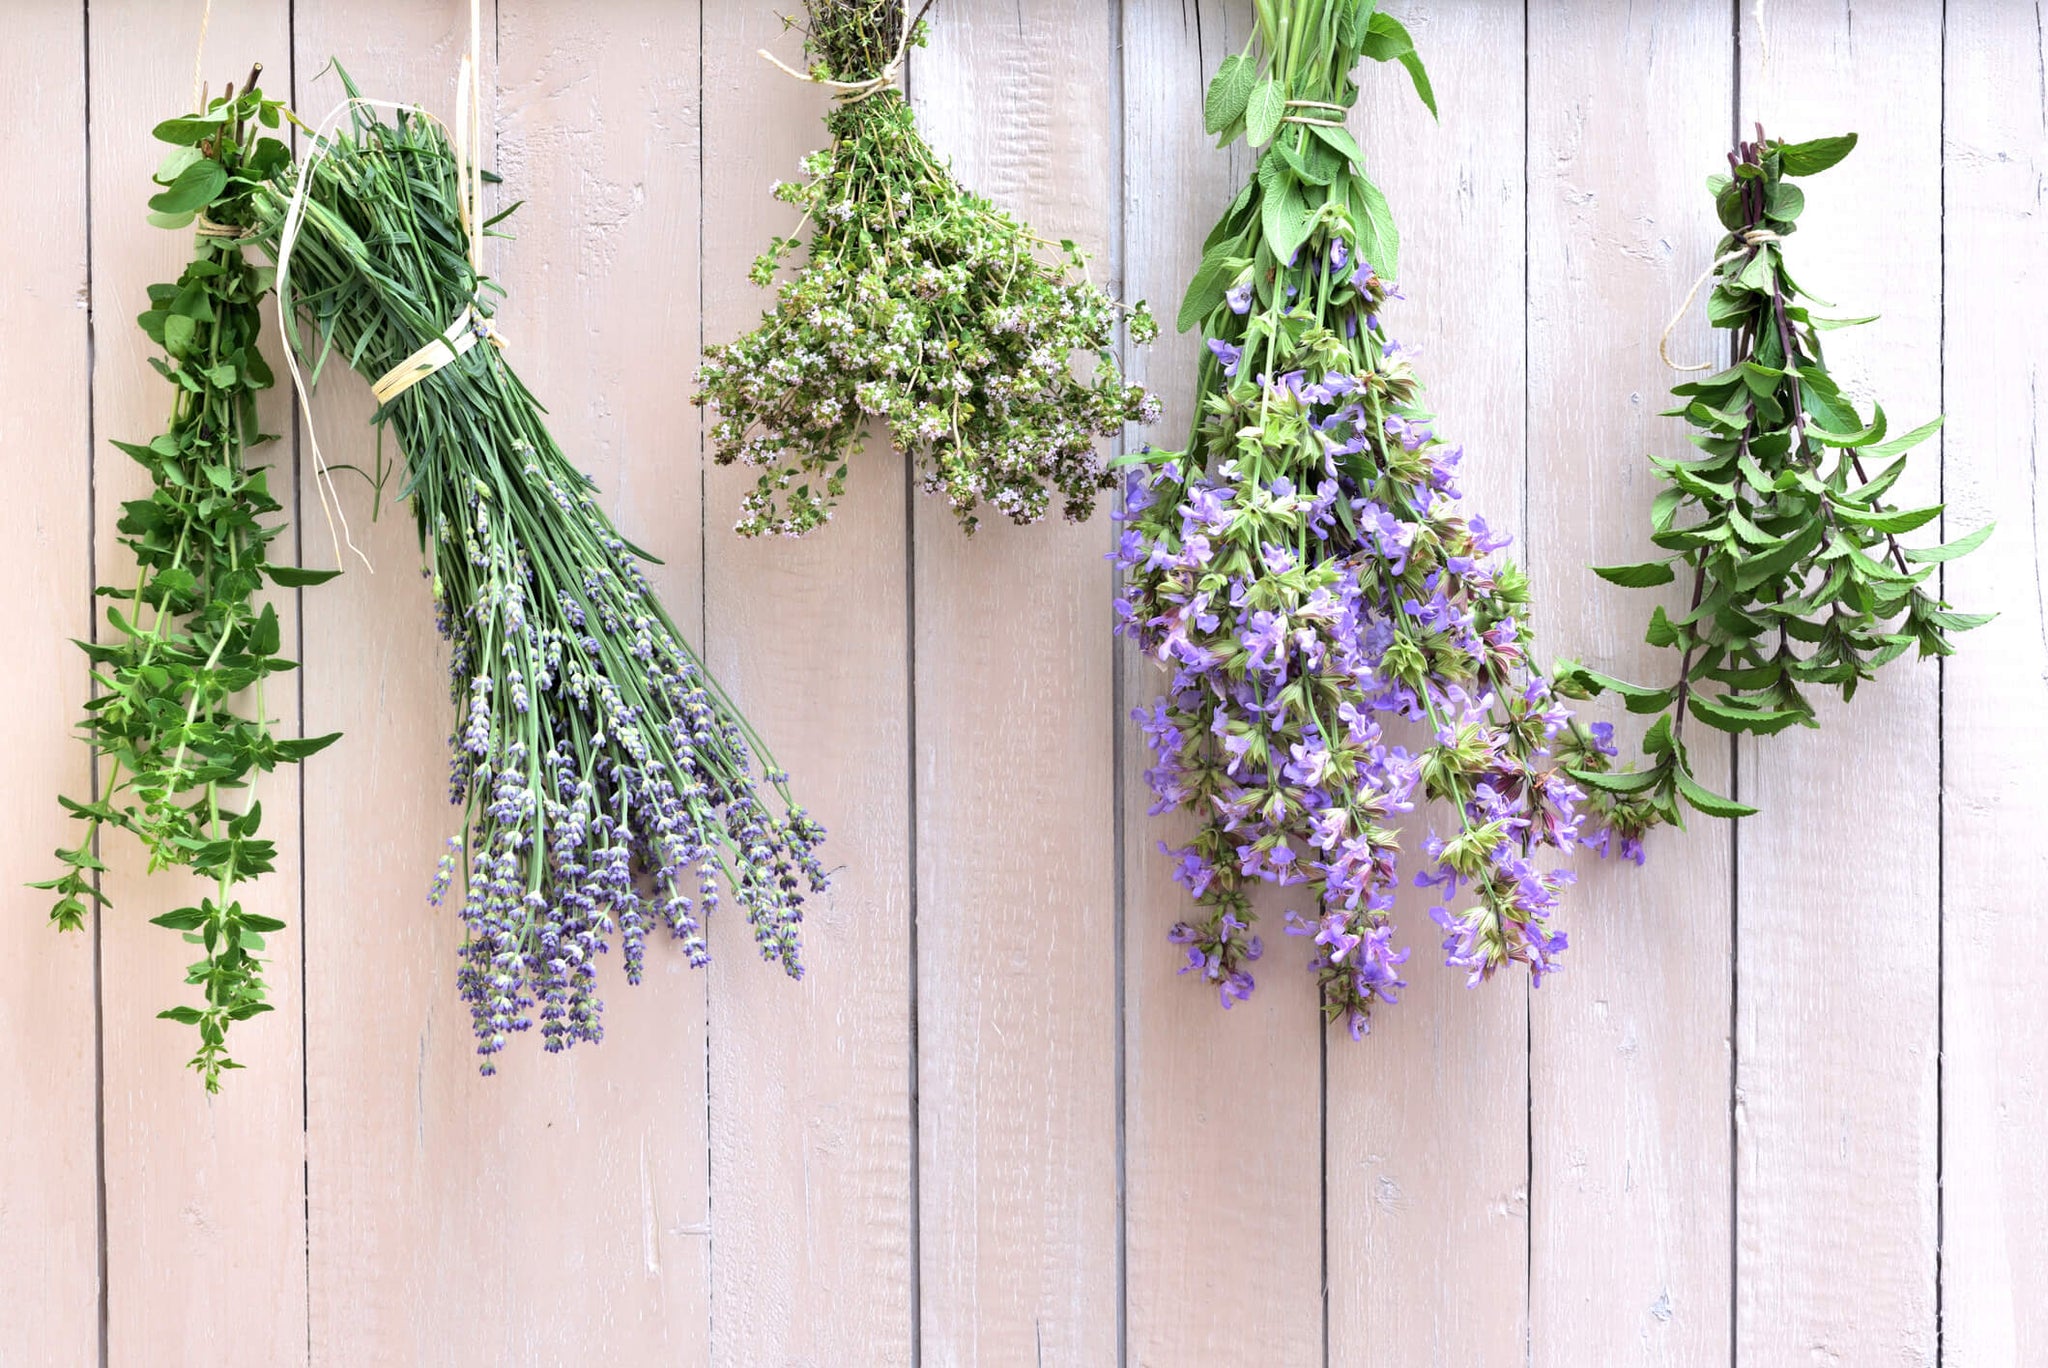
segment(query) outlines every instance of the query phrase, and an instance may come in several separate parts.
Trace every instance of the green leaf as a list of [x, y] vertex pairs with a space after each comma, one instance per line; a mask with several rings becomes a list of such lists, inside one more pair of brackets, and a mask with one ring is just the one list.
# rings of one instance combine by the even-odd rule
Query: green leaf
[[1938, 417], [1891, 441], [1867, 448], [1863, 454], [1867, 455], [1876, 460], [1886, 460], [1899, 455], [1920, 444], [1943, 426], [1946, 417]]
[[1255, 86], [1248, 97], [1244, 113], [1247, 143], [1255, 148], [1270, 142], [1277, 131], [1285, 114], [1285, 99], [1280, 83], [1272, 78]]
[[1796, 144], [1787, 144], [1777, 149], [1783, 174], [1790, 176], [1809, 176], [1830, 168], [1847, 156], [1857, 144], [1858, 134], [1848, 134], [1822, 138]]
[[283, 920], [265, 915], [243, 912], [238, 919], [242, 927], [261, 933], [271, 933], [284, 929], [286, 924]]
[[1339, 154], [1355, 167], [1362, 166], [1365, 157], [1352, 134], [1342, 125], [1322, 123], [1309, 124], [1312, 134]]
[[193, 319], [183, 315], [173, 314], [166, 317], [164, 321], [165, 350], [174, 357], [181, 357], [188, 351], [196, 333], [197, 326]]
[[1209, 134], [1219, 134], [1245, 115], [1248, 98], [1257, 83], [1256, 67], [1244, 54], [1234, 54], [1223, 59], [1209, 86], [1204, 102], [1204, 127]]
[[1811, 317], [1808, 322], [1817, 330], [1826, 331], [1864, 325], [1876, 321], [1880, 315], [1870, 315], [1853, 318], [1833, 318]]
[[179, 1006], [157, 1013], [158, 1019], [165, 1019], [188, 1025], [196, 1025], [202, 1021], [202, 1014], [199, 1010], [188, 1006]]
[[1411, 50], [1398, 58], [1407, 71], [1418, 96], [1434, 118], [1440, 118], [1429, 78], [1418, 54]]
[[1757, 809], [1731, 799], [1716, 795], [1697, 783], [1682, 767], [1676, 774], [1678, 791], [1692, 807], [1706, 815], [1724, 818], [1736, 818], [1754, 815]]
[[1380, 277], [1387, 280], [1398, 280], [1399, 233], [1386, 198], [1376, 185], [1361, 175], [1353, 177], [1352, 184], [1364, 213], [1359, 249]]
[[287, 588], [310, 587], [325, 583], [339, 576], [342, 572], [337, 569], [324, 570], [284, 565], [267, 564], [263, 569], [275, 585]]
[[199, 210], [210, 204], [227, 184], [228, 174], [218, 161], [203, 159], [186, 168], [169, 188], [152, 197], [148, 202], [149, 208], [162, 214], [173, 215]]
[[293, 761], [299, 761], [318, 753], [340, 739], [342, 733], [336, 732], [309, 738], [284, 739], [277, 742], [277, 750], [283, 758]]
[[150, 919], [151, 924], [175, 930], [188, 931], [197, 929], [206, 923], [208, 919], [205, 912], [197, 908], [181, 908]]
[[1831, 505], [1836, 516], [1842, 521], [1888, 534], [1896, 534], [1911, 531], [1931, 521], [1940, 515], [1944, 506], [1939, 504], [1918, 509], [1875, 513], [1831, 501]]
[[[1292, 259], [1309, 233], [1310, 213], [1299, 184], [1292, 175], [1284, 169], [1274, 176], [1266, 188], [1262, 205], [1262, 226], [1267, 246], [1277, 260], [1284, 263]], [[1267, 164], [1285, 169], [1285, 160], [1268, 153]]]
[[1669, 561], [1655, 561], [1626, 565], [1591, 567], [1596, 575], [1609, 582], [1625, 587], [1649, 587], [1671, 583], [1676, 578]]
[[1619, 794], [1637, 793], [1655, 786], [1664, 777], [1661, 769], [1645, 770], [1599, 771], [1570, 767], [1567, 772], [1576, 780], [1589, 786]]
[[1975, 531], [1949, 542], [1934, 547], [1903, 550], [1903, 554], [1908, 561], [1917, 563], [1940, 562], [1957, 558], [1975, 549], [1983, 543], [1995, 528], [1996, 523], [1988, 523]]
[[153, 130], [153, 136], [160, 141], [182, 145], [195, 145], [218, 132], [228, 116], [224, 110], [207, 114], [181, 117], [160, 122]]
[[1414, 50], [1413, 40], [1404, 26], [1390, 15], [1375, 12], [1370, 17], [1363, 40], [1359, 45], [1361, 56], [1382, 62], [1398, 59]]

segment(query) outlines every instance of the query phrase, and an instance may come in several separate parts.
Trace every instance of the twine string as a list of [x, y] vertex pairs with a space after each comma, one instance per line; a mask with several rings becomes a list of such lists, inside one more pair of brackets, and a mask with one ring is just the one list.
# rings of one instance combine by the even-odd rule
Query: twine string
[[902, 30], [895, 52], [875, 76], [858, 81], [848, 82], [831, 79], [793, 68], [765, 49], [757, 49], [758, 54], [780, 70], [797, 79], [833, 90], [837, 100], [848, 105], [858, 103], [894, 86], [897, 78], [905, 64], [912, 35], [935, 0], [926, 0], [914, 18], [909, 18]]
[[1690, 310], [1701, 289], [1722, 267], [1746, 254], [1752, 254], [1765, 244], [1782, 240], [1781, 235], [1765, 228], [1750, 228], [1738, 234], [1742, 245], [1713, 260], [1695, 281], [1676, 312], [1663, 330], [1658, 345], [1659, 356], [1667, 367], [1675, 371], [1690, 372], [1713, 369], [1714, 361], [1684, 364], [1673, 361], [1668, 349], [1670, 340], [1675, 330]]

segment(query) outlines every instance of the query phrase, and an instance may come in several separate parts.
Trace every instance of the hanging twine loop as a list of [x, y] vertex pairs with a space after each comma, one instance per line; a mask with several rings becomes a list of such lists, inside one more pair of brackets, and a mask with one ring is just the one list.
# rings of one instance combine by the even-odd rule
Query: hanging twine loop
[[[301, 162], [280, 231], [275, 292], [285, 357], [307, 424], [318, 493], [340, 563], [342, 543], [374, 574], [369, 558], [353, 542], [332, 473], [324, 458], [310, 413], [310, 395], [299, 363], [292, 325], [291, 260], [309, 205], [309, 194], [317, 164], [332, 152], [338, 123], [358, 109], [382, 109], [427, 119], [443, 129], [457, 158], [459, 219], [468, 237], [468, 258], [474, 275], [481, 278], [481, 186], [480, 1], [470, 0], [470, 49], [459, 67], [456, 124], [453, 130], [430, 112], [414, 105], [359, 97], [343, 100], [312, 132], [309, 152]], [[486, 340], [502, 349], [504, 340], [473, 302], [441, 333], [372, 384], [381, 406]]]
[[837, 100], [846, 105], [856, 104], [893, 87], [905, 64], [912, 36], [935, 0], [926, 0], [915, 16], [904, 24], [895, 52], [874, 77], [854, 82], [837, 81], [793, 68], [765, 49], [757, 49], [758, 55], [792, 77], [833, 91]]
[[1676, 363], [1668, 351], [1672, 335], [1691, 308], [1701, 289], [1723, 266], [1748, 254], [1753, 254], [1765, 244], [1782, 241], [1781, 235], [1765, 228], [1750, 228], [1737, 235], [1744, 245], [1715, 258], [1694, 282], [1686, 297], [1661, 334], [1658, 346], [1659, 356], [1668, 368], [1682, 372], [1692, 372], [1713, 369], [1713, 361], [1690, 364]]

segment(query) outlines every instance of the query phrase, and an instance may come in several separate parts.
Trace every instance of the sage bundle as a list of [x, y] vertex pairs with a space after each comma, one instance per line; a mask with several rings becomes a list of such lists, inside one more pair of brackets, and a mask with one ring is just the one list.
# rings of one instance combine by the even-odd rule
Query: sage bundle
[[[1113, 479], [1097, 449], [1099, 440], [1157, 416], [1156, 400], [1121, 379], [1115, 357], [1119, 309], [1087, 276], [1084, 255], [1071, 240], [1053, 244], [960, 185], [920, 135], [912, 109], [892, 83], [908, 47], [924, 43], [924, 24], [907, 17], [901, 0], [806, 0], [805, 49], [814, 59], [807, 77], [841, 96], [826, 122], [831, 146], [803, 159], [806, 181], [777, 184], [775, 197], [804, 210], [796, 235], [774, 237], [749, 277], [764, 289], [810, 225], [805, 265], [777, 288], [776, 303], [755, 330], [732, 342], [707, 348], [696, 401], [718, 412], [711, 432], [716, 460], [762, 468], [736, 527], [743, 534], [801, 535], [828, 520], [871, 419], [886, 425], [895, 450], [914, 460], [924, 491], [944, 496], [970, 534], [984, 502], [1021, 525], [1041, 519], [1056, 492], [1069, 519], [1084, 520]], [[1129, 318], [1129, 336], [1147, 342], [1157, 331], [1141, 303]], [[1074, 357], [1094, 354], [1092, 378], [1076, 376]]]
[[[1435, 890], [1446, 962], [1476, 983], [1517, 962], [1540, 983], [1567, 944], [1555, 920], [1569, 872], [1538, 867], [1540, 848], [1608, 847], [1609, 832], [1588, 830], [1568, 765], [1600, 772], [1613, 750], [1607, 727], [1576, 724], [1529, 660], [1529, 586], [1502, 554], [1510, 537], [1464, 506], [1456, 483], [1463, 450], [1445, 440], [1425, 407], [1412, 352], [1385, 332], [1383, 314], [1397, 301], [1398, 237], [1383, 194], [1362, 174], [1363, 154], [1343, 123], [1359, 92], [1350, 75], [1360, 56], [1401, 61], [1433, 110], [1429, 82], [1404, 27], [1365, 0], [1261, 0], [1252, 51], [1225, 59], [1204, 103], [1209, 130], [1262, 147], [1255, 174], [1214, 229], [1179, 316], [1205, 333], [1193, 430], [1184, 451], [1137, 454], [1121, 510], [1119, 626], [1171, 675], [1166, 696], [1134, 712], [1152, 752], [1153, 813], [1184, 809], [1199, 822], [1192, 842], [1166, 852], [1200, 911], [1169, 933], [1226, 1008], [1250, 994], [1263, 945], [1250, 895], [1261, 884], [1296, 890], [1306, 907], [1286, 912], [1288, 933], [1308, 938], [1326, 1016], [1364, 1035], [1375, 1004], [1396, 1002], [1409, 950], [1396, 944], [1391, 912], [1402, 872], [1398, 824], [1424, 800], [1446, 805], [1458, 827], [1426, 838], [1415, 883]], [[1423, 743], [1415, 754], [1399, 743], [1407, 730]]]
[[321, 349], [340, 353], [386, 397], [376, 417], [394, 431], [409, 466], [408, 490], [451, 658], [451, 796], [465, 815], [434, 883], [435, 903], [464, 865], [460, 992], [470, 1008], [486, 1075], [511, 1034], [538, 1026], [546, 1050], [602, 1038], [595, 964], [617, 938], [628, 983], [641, 980], [647, 936], [665, 926], [694, 966], [708, 962], [705, 924], [726, 889], [741, 903], [763, 956], [797, 976], [803, 891], [823, 889], [819, 825], [795, 805], [760, 740], [688, 646], [640, 567], [645, 554], [623, 540], [599, 505], [593, 484], [564, 455], [493, 337], [491, 299], [500, 289], [479, 268], [478, 173], [435, 120], [410, 109], [384, 120], [351, 87], [348, 128], [317, 140], [295, 183], [277, 185], [258, 203], [270, 244], [283, 258], [279, 307], [311, 321]]
[[1990, 525], [1939, 546], [1909, 548], [1898, 539], [1941, 516], [1941, 503], [1903, 509], [1886, 497], [1905, 471], [1907, 453], [1939, 430], [1940, 417], [1893, 438], [1881, 405], [1867, 424], [1828, 373], [1820, 334], [1875, 320], [1816, 315], [1786, 269], [1784, 244], [1796, 231], [1806, 196], [1792, 180], [1826, 171], [1854, 149], [1855, 134], [1792, 144], [1762, 136], [1730, 153], [1731, 172], [1708, 182], [1723, 228], [1706, 308], [1711, 325], [1734, 331], [1733, 365], [1672, 389], [1680, 405], [1663, 415], [1686, 420], [1698, 458], [1650, 458], [1665, 485], [1652, 504], [1653, 542], [1666, 556], [1638, 564], [1594, 567], [1601, 578], [1626, 587], [1662, 587], [1688, 572], [1691, 587], [1682, 612], [1652, 609], [1646, 640], [1678, 656], [1670, 683], [1635, 685], [1569, 661], [1558, 666], [1558, 687], [1581, 696], [1614, 691], [1631, 712], [1655, 716], [1643, 743], [1645, 767], [1583, 776], [1603, 801], [1668, 821], [1680, 818], [1679, 803], [1716, 817], [1748, 816], [1754, 809], [1704, 788], [1693, 774], [1683, 730], [1688, 718], [1725, 733], [1773, 734], [1791, 725], [1817, 725], [1806, 689], [1833, 688], [1846, 701], [1887, 662], [1916, 647], [1921, 658], [1951, 654], [1950, 634], [1988, 622], [1990, 615], [1954, 612], [1928, 581], [1941, 564], [1982, 544]]
[[92, 906], [111, 906], [93, 877], [106, 867], [96, 855], [103, 828], [123, 829], [142, 841], [150, 870], [185, 867], [213, 885], [197, 903], [151, 918], [201, 949], [185, 980], [201, 989], [202, 1006], [179, 1005], [158, 1015], [198, 1029], [199, 1045], [189, 1064], [214, 1093], [224, 1071], [237, 1068], [224, 1043], [230, 1025], [269, 1011], [258, 953], [285, 922], [243, 908], [235, 888], [273, 869], [275, 844], [262, 835], [256, 776], [315, 753], [336, 739], [280, 737], [265, 709], [266, 678], [289, 668], [276, 608], [257, 599], [265, 583], [291, 589], [330, 577], [270, 562], [268, 547], [282, 529], [265, 467], [249, 459], [275, 436], [260, 431], [256, 398], [274, 379], [258, 348], [261, 302], [270, 289], [271, 272], [244, 259], [255, 195], [290, 162], [288, 147], [261, 131], [280, 126], [281, 106], [254, 87], [254, 72], [246, 89], [209, 101], [201, 112], [160, 123], [153, 136], [173, 146], [157, 172], [150, 222], [170, 230], [197, 226], [193, 255], [176, 282], [152, 285], [138, 325], [164, 353], [150, 364], [173, 388], [166, 430], [146, 443], [112, 442], [150, 472], [152, 493], [124, 504], [117, 531], [138, 566], [132, 582], [101, 585], [95, 595], [108, 600], [101, 639], [78, 643], [92, 664], [96, 693], [79, 728], [101, 769], [96, 797], [59, 801], [82, 822], [76, 846], [56, 852], [64, 874], [34, 886], [56, 892], [51, 918], [60, 930], [80, 930]]

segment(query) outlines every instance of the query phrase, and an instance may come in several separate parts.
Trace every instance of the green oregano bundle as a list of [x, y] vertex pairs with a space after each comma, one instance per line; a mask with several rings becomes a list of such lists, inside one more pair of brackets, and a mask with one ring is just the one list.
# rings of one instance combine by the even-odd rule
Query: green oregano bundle
[[83, 824], [76, 846], [56, 852], [66, 872], [37, 886], [58, 894], [50, 917], [61, 930], [81, 929], [90, 904], [109, 905], [91, 875], [105, 868], [94, 852], [103, 826], [131, 831], [148, 849], [150, 871], [182, 865], [215, 885], [198, 903], [151, 919], [204, 949], [185, 980], [203, 989], [203, 1006], [177, 1006], [159, 1015], [198, 1028], [200, 1044], [190, 1064], [216, 1092], [222, 1070], [236, 1068], [223, 1043], [230, 1024], [269, 1010], [256, 952], [284, 922], [243, 909], [234, 886], [273, 869], [274, 843], [258, 836], [261, 817], [253, 776], [320, 751], [339, 734], [301, 740], [277, 736], [265, 711], [263, 680], [295, 665], [283, 656], [277, 610], [255, 599], [264, 581], [290, 589], [331, 576], [269, 563], [266, 548], [282, 527], [264, 521], [281, 511], [250, 451], [276, 439], [260, 430], [255, 397], [273, 381], [258, 348], [261, 304], [273, 275], [243, 255], [251, 192], [290, 163], [288, 147], [258, 129], [279, 127], [282, 105], [248, 88], [213, 100], [203, 113], [160, 123], [154, 136], [175, 146], [158, 171], [150, 221], [173, 230], [198, 222], [193, 258], [175, 283], [152, 285], [139, 325], [165, 353], [150, 363], [174, 388], [166, 431], [147, 443], [112, 443], [150, 472], [152, 493], [124, 505], [118, 532], [138, 563], [134, 581], [96, 588], [108, 604], [102, 641], [82, 643], [99, 690], [79, 728], [105, 765], [93, 800], [59, 799]]
[[[1110, 479], [1096, 445], [1128, 422], [1151, 422], [1159, 406], [1139, 386], [1122, 383], [1114, 355], [1119, 309], [1086, 275], [1085, 256], [1069, 240], [1051, 261], [1039, 255], [1055, 246], [958, 184], [919, 134], [914, 113], [891, 83], [907, 46], [924, 42], [924, 25], [907, 18], [901, 0], [806, 0], [805, 48], [814, 60], [807, 78], [838, 90], [841, 101], [826, 121], [832, 144], [802, 161], [808, 181], [776, 185], [776, 198], [802, 208], [811, 231], [805, 266], [778, 289], [775, 306], [751, 334], [708, 350], [696, 402], [716, 407], [715, 456], [722, 465], [741, 460], [764, 471], [744, 502], [740, 533], [801, 535], [829, 519], [870, 418], [887, 424], [895, 450], [915, 457], [924, 490], [945, 496], [970, 534], [984, 501], [1020, 524], [1040, 519], [1057, 491], [1069, 519], [1085, 519]], [[799, 236], [775, 237], [749, 275], [765, 288]], [[1157, 331], [1141, 303], [1130, 314], [1130, 336], [1148, 342]], [[1078, 378], [1071, 358], [1093, 352], [1093, 378]]]
[[1845, 701], [1881, 667], [1915, 646], [1921, 657], [1951, 654], [1950, 633], [1981, 625], [1991, 616], [1952, 612], [1929, 581], [1940, 563], [1969, 552], [1990, 535], [1990, 525], [1943, 545], [1910, 549], [1898, 539], [1941, 516], [1942, 504], [1902, 509], [1886, 497], [1905, 470], [1906, 453], [1940, 428], [1940, 417], [1893, 439], [1881, 405], [1867, 424], [1828, 374], [1820, 334], [1873, 320], [1816, 316], [1786, 268], [1784, 247], [1804, 207], [1804, 192], [1787, 178], [1811, 176], [1838, 163], [1857, 143], [1854, 134], [1794, 144], [1763, 138], [1730, 154], [1731, 172], [1708, 182], [1724, 228], [1707, 307], [1712, 326], [1734, 330], [1734, 364], [1712, 376], [1673, 387], [1681, 405], [1665, 414], [1688, 421], [1697, 459], [1651, 459], [1666, 485], [1652, 504], [1653, 542], [1668, 555], [1641, 564], [1595, 567], [1602, 578], [1625, 587], [1660, 587], [1689, 571], [1690, 593], [1681, 613], [1653, 608], [1646, 640], [1677, 655], [1672, 679], [1661, 687], [1630, 684], [1570, 661], [1558, 668], [1557, 684], [1579, 697], [1614, 690], [1632, 712], [1657, 716], [1645, 738], [1646, 768], [1604, 773], [1574, 772], [1630, 824], [1680, 819], [1679, 801], [1715, 817], [1748, 816], [1754, 809], [1707, 791], [1692, 774], [1683, 732], [1688, 717], [1722, 732], [1772, 734], [1794, 724], [1816, 726], [1808, 689], [1837, 689]]

